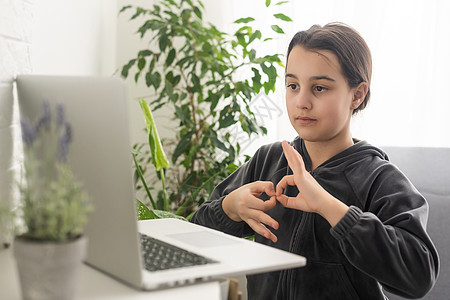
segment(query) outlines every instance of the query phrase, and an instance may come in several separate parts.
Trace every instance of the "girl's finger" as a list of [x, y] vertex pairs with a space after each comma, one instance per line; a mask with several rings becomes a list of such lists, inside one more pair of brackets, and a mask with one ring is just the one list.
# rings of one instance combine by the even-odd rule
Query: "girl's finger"
[[276, 243], [277, 241], [277, 237], [263, 224], [255, 220], [251, 219], [249, 219], [248, 221], [247, 219], [247, 224], [257, 233], [266, 238], [272, 240], [272, 242]]
[[285, 188], [290, 185], [292, 186], [295, 185], [294, 176], [295, 175], [286, 175], [279, 181], [276, 187], [276, 196], [279, 197], [282, 193]]
[[277, 221], [276, 221], [271, 217], [267, 214], [260, 210], [254, 209], [249, 209], [246, 213], [243, 219], [246, 223], [249, 220], [254, 220], [258, 222], [269, 226], [275, 229], [278, 229], [279, 225]]
[[265, 201], [252, 195], [249, 195], [245, 205], [246, 208], [262, 211], [266, 211], [272, 208], [276, 205], [276, 201], [275, 196], [271, 197], [270, 199]]
[[289, 208], [298, 208], [298, 199], [295, 197], [289, 197], [285, 195], [280, 195], [282, 196], [278, 196], [277, 199], [284, 207]]
[[262, 211], [266, 211], [272, 209], [274, 207], [275, 207], [277, 200], [276, 201], [276, 197], [275, 195], [273, 196], [268, 200], [264, 201], [264, 206], [262, 210]]
[[257, 213], [255, 217], [251, 219], [253, 219], [259, 221], [259, 223], [264, 224], [273, 228], [277, 230], [279, 227], [279, 223], [267, 214], [260, 211], [257, 211]]
[[295, 173], [303, 171], [305, 169], [302, 157], [301, 156], [292, 146], [287, 143], [287, 141], [282, 141], [282, 146], [284, 153], [289, 165], [293, 171]]
[[268, 181], [257, 181], [250, 184], [250, 191], [256, 195], [258, 195], [258, 196], [264, 192], [269, 196], [274, 196], [275, 192], [274, 187], [272, 182]]

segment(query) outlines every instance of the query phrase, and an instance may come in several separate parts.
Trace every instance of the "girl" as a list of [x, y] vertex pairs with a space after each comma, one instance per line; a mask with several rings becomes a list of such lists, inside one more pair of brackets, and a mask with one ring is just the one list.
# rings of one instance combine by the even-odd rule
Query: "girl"
[[248, 276], [248, 294], [250, 299], [384, 299], [383, 289], [407, 297], [423, 297], [434, 284], [438, 272], [439, 264], [437, 252], [426, 231], [428, 211], [427, 202], [398, 169], [390, 163], [384, 152], [366, 142], [353, 139], [350, 130], [351, 115], [366, 107], [370, 96], [371, 54], [364, 40], [354, 29], [338, 22], [321, 27], [316, 25], [305, 31], [298, 32], [292, 39], [288, 48], [285, 77], [286, 87], [286, 102], [289, 118], [298, 135], [290, 144], [285, 141], [261, 147], [251, 159], [215, 188], [209, 201], [203, 204], [192, 218], [193, 222], [238, 236], [255, 235], [255, 241], [305, 256], [308, 262], [306, 267]]

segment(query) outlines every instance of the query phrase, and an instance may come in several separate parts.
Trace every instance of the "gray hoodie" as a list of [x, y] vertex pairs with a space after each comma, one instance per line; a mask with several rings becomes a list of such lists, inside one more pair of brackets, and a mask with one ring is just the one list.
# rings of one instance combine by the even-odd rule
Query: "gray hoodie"
[[[355, 141], [354, 145], [331, 158], [310, 173], [324, 189], [350, 207], [349, 211], [333, 229], [321, 215], [285, 208], [279, 203], [267, 213], [279, 223], [279, 230], [273, 230], [279, 241], [274, 243], [257, 234], [244, 222], [235, 222], [226, 216], [222, 208], [222, 201], [225, 196], [240, 186], [259, 180], [273, 182], [274, 186], [286, 175], [292, 174], [279, 142], [261, 147], [250, 160], [217, 186], [208, 201], [201, 206], [192, 218], [193, 222], [241, 237], [255, 234], [255, 241], [261, 243], [305, 256], [307, 260], [306, 267], [248, 276], [247, 286], [249, 299], [365, 299], [384, 299], [382, 288], [404, 297], [417, 298], [427, 293], [435, 283], [439, 267], [438, 254], [426, 231], [428, 212], [427, 202], [399, 169], [389, 162], [386, 153], [364, 141]], [[311, 163], [303, 140], [297, 137], [291, 144], [303, 157], [306, 167], [309, 172]], [[295, 196], [299, 193], [295, 186], [291, 186], [283, 191], [289, 196]], [[260, 198], [267, 201], [268, 196], [264, 194]]]

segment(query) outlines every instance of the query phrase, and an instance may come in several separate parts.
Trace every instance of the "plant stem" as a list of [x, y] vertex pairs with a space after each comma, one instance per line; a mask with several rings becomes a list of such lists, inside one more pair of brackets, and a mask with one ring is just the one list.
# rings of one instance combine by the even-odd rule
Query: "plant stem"
[[165, 184], [165, 178], [164, 171], [163, 167], [160, 171], [161, 181], [162, 185], [163, 197], [164, 203], [163, 201], [164, 209], [165, 211], [169, 211], [169, 205], [167, 197], [166, 187]]
[[142, 173], [139, 165], [136, 159], [136, 154], [133, 154], [133, 158], [136, 169], [139, 177], [144, 187], [149, 198], [153, 208], [155, 209], [157, 208], [156, 203], [151, 195], [150, 191], [146, 183]]

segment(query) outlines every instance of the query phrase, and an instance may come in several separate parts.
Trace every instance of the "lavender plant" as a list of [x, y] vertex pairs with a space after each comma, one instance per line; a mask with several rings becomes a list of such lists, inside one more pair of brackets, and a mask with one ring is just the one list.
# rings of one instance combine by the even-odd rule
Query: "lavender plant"
[[21, 196], [20, 216], [25, 226], [25, 230], [22, 234], [23, 238], [51, 241], [65, 241], [72, 240], [82, 235], [87, 221], [87, 216], [92, 207], [89, 203], [87, 195], [83, 189], [81, 183], [76, 180], [67, 161], [69, 145], [72, 139], [72, 132], [70, 124], [65, 120], [64, 108], [61, 104], [56, 107], [56, 118], [53, 119], [51, 108], [48, 102], [43, 103], [43, 113], [34, 124], [25, 119], [21, 122], [24, 151], [24, 164], [23, 175], [19, 184], [19, 189]]

